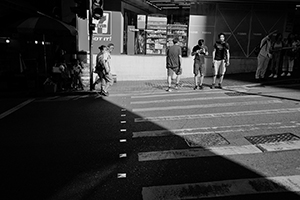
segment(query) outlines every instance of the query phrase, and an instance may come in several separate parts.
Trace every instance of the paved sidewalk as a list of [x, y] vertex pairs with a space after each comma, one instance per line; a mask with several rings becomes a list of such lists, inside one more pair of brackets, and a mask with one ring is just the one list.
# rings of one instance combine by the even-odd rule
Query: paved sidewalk
[[[235, 74], [225, 75], [225, 77], [222, 86], [226, 89], [242, 87], [254, 87], [265, 86], [278, 85], [282, 86], [292, 84], [300, 83], [300, 77], [283, 77], [276, 79], [267, 79], [258, 81], [254, 79], [254, 73], [245, 73], [241, 74]], [[166, 80], [151, 80], [147, 81], [122, 81], [118, 82], [111, 87], [110, 94], [136, 93], [145, 92], [150, 92], [165, 91], [168, 85]], [[185, 78], [180, 81], [181, 86], [179, 90], [193, 90], [194, 86], [194, 78], [193, 77], [189, 78]], [[205, 77], [204, 82], [204, 90], [210, 88], [212, 81], [212, 77]]]
[[[296, 84], [300, 84], [300, 75], [289, 77], [282, 77], [275, 79], [271, 78], [259, 81], [254, 79], [254, 73], [232, 74], [225, 75], [225, 77], [222, 86], [226, 89], [249, 87], [269, 86], [270, 85], [279, 86], [284, 88], [285, 85]], [[119, 81], [113, 85], [110, 89], [110, 93], [115, 95], [120, 94], [150, 93], [155, 92], [166, 92], [167, 87], [167, 83], [166, 79], [164, 80], [153, 80], [131, 81]], [[1, 91], [0, 97], [10, 97], [43, 96], [66, 95], [83, 95], [95, 93], [99, 92], [99, 90], [90, 91], [88, 87], [84, 90], [80, 91], [67, 91], [52, 93], [45, 93], [42, 91], [37, 92], [35, 91]], [[194, 84], [194, 77], [185, 78], [180, 81], [181, 86], [179, 90], [193, 90]], [[212, 77], [205, 77], [204, 82], [204, 90], [210, 89], [212, 81]]]

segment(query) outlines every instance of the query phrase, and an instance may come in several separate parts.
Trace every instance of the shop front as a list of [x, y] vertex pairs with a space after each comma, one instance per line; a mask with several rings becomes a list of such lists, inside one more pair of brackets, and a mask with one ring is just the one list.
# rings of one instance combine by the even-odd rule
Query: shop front
[[[255, 48], [262, 38], [269, 32], [276, 30], [285, 36], [292, 31], [288, 22], [294, 9], [293, 5], [287, 5], [278, 3], [272, 6], [269, 5], [249, 3], [191, 3], [188, 16], [181, 21], [170, 20], [170, 15], [145, 13], [144, 11], [122, 4], [121, 11], [105, 11], [104, 19], [95, 21], [96, 27], [93, 34], [93, 42], [92, 49], [93, 57], [95, 60], [99, 45], [112, 43], [116, 46], [112, 56], [112, 72], [117, 75], [118, 80], [143, 80], [166, 79], [165, 60], [166, 48], [170, 45], [173, 38], [178, 37], [183, 50], [183, 78], [193, 76], [192, 68], [193, 64], [193, 58], [190, 54], [191, 50], [197, 43], [198, 39], [205, 39], [205, 44], [209, 50], [209, 54], [206, 59], [207, 70], [205, 75], [210, 76], [212, 72], [211, 67], [211, 57], [214, 43], [217, 39], [217, 35], [221, 32], [225, 33], [227, 42], [230, 44], [231, 64], [226, 73], [234, 73], [253, 72], [256, 68], [256, 56], [254, 53]], [[78, 46], [79, 50], [89, 51], [88, 45], [89, 41], [87, 20], [78, 19]]]

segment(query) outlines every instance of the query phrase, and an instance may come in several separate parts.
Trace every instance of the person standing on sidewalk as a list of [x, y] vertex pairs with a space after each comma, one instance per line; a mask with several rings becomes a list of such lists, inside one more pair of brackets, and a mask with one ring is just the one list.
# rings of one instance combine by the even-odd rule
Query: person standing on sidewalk
[[172, 78], [175, 72], [176, 75], [176, 82], [175, 89], [178, 89], [179, 86], [180, 76], [182, 74], [182, 70], [181, 66], [182, 62], [182, 53], [181, 46], [179, 46], [178, 42], [179, 42], [178, 38], [174, 38], [173, 41], [174, 45], [171, 46], [167, 49], [166, 54], [166, 59], [167, 77], [168, 87], [166, 91], [170, 92], [171, 91], [173, 90], [171, 88]]
[[229, 50], [230, 49], [229, 45], [225, 40], [225, 35], [224, 33], [220, 33], [218, 36], [219, 40], [214, 44], [214, 49], [212, 55], [213, 64], [212, 62], [213, 72], [213, 77], [212, 84], [211, 88], [214, 89], [215, 87], [217, 75], [219, 74], [219, 82], [218, 86], [221, 90], [222, 88], [222, 84], [226, 70], [226, 67], [229, 66], [230, 55]]
[[[196, 88], [203, 89], [203, 86], [202, 86], [204, 78], [205, 66], [205, 60], [204, 56], [207, 56], [208, 54], [208, 50], [207, 46], [204, 45], [204, 41], [205, 40], [201, 39], [198, 41], [198, 45], [197, 45], [193, 47], [191, 55], [194, 56], [194, 66], [193, 64], [194, 81], [195, 85], [194, 90], [198, 89]], [[199, 80], [199, 86], [198, 83], [198, 78]]]
[[271, 69], [271, 73], [269, 77], [270, 78], [277, 78], [278, 76], [279, 69], [279, 65], [281, 65], [281, 58], [282, 50], [284, 46], [283, 39], [283, 37], [281, 33], [277, 33], [275, 37], [275, 41], [274, 41], [271, 46], [272, 58]]
[[297, 46], [297, 41], [296, 41], [294, 33], [290, 33], [287, 38], [285, 45], [285, 49], [286, 49], [284, 53], [283, 59], [283, 63], [282, 72], [281, 76], [291, 76], [293, 71], [294, 65], [294, 61], [296, 58], [297, 52], [297, 48], [300, 48], [298, 47]]
[[255, 79], [264, 79], [265, 74], [268, 66], [268, 64], [272, 56], [270, 52], [271, 45], [271, 41], [270, 36], [277, 31], [274, 31], [270, 33], [262, 39], [260, 45], [260, 50], [257, 59], [257, 67], [255, 77]]

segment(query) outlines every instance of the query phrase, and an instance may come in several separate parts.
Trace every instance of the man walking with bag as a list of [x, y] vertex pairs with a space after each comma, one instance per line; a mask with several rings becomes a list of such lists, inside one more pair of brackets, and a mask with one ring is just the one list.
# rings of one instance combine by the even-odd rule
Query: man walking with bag
[[95, 72], [97, 73], [99, 77], [95, 82], [93, 85], [93, 89], [94, 88], [96, 84], [101, 83], [101, 94], [105, 96], [107, 96], [109, 95], [108, 90], [109, 87], [113, 85], [113, 77], [111, 73], [111, 69], [110, 65], [111, 55], [110, 55], [113, 49], [114, 49], [114, 45], [113, 44], [109, 44], [107, 47], [103, 45], [99, 47], [100, 51], [100, 52], [97, 56], [96, 60], [97, 60], [96, 68]]

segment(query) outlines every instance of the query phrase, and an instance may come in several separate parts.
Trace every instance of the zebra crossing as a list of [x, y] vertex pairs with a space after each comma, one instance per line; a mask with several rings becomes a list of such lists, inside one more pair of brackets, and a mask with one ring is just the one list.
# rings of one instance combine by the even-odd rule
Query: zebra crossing
[[[201, 177], [193, 177], [193, 182], [188, 178], [179, 178], [175, 185], [171, 177], [166, 177], [158, 183], [153, 182], [144, 185], [141, 192], [144, 200], [163, 199], [195, 199], [253, 194], [287, 192], [292, 192], [300, 195], [300, 160], [285, 163], [281, 156], [275, 157], [281, 153], [286, 155], [293, 154], [299, 155], [300, 143], [300, 108], [295, 102], [253, 94], [235, 95], [233, 91], [217, 90], [193, 91], [177, 91], [170, 93], [136, 94], [130, 97], [130, 111], [134, 113], [133, 122], [132, 140], [137, 144], [141, 143], [146, 144], [150, 142], [164, 140], [157, 150], [154, 144], [143, 146], [137, 154], [138, 162], [142, 164], [146, 163], [155, 165], [159, 168], [160, 163], [172, 162], [186, 166], [190, 162], [197, 165], [203, 163], [210, 165], [211, 158], [229, 161], [234, 160], [231, 164], [233, 169], [238, 166], [243, 166], [243, 171], [260, 173], [260, 176], [254, 178], [241, 175], [240, 177], [231, 177], [224, 174], [220, 175], [220, 180], [213, 179], [210, 181], [206, 178], [202, 180]], [[278, 171], [273, 171], [276, 158], [281, 161], [298, 173], [294, 174], [285, 174]], [[260, 168], [254, 165], [257, 160], [261, 162], [265, 161], [267, 165], [272, 165], [269, 170], [260, 172]], [[249, 139], [254, 137], [266, 138], [255, 143]], [[194, 171], [184, 171], [185, 177], [192, 177]], [[212, 168], [210, 173], [215, 175], [217, 172]], [[173, 142], [176, 140], [181, 140], [181, 142]]]

